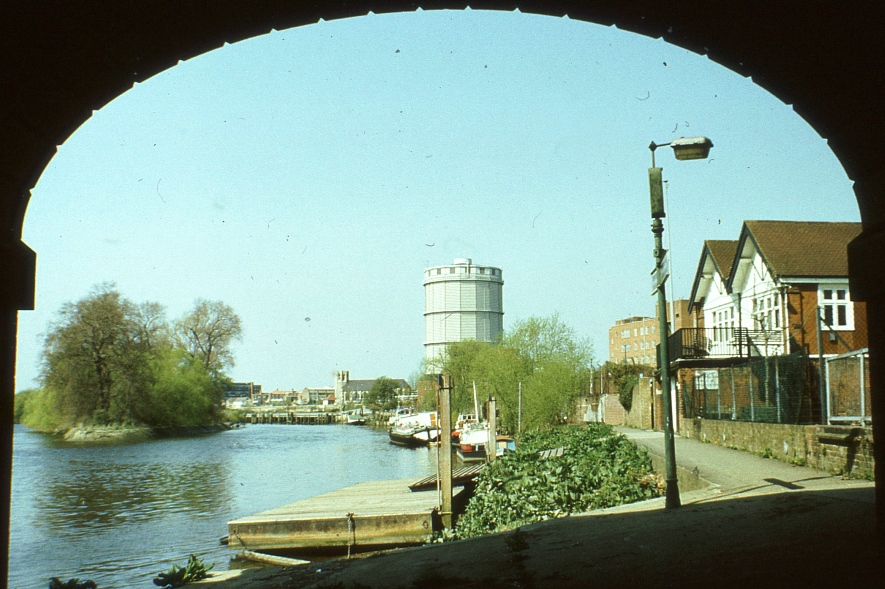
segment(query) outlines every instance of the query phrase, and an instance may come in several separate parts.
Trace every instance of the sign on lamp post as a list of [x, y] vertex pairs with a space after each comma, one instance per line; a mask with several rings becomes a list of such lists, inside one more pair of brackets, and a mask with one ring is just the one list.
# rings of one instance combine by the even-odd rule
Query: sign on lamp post
[[662, 169], [655, 166], [655, 149], [668, 145], [672, 147], [677, 160], [701, 159], [706, 158], [713, 143], [705, 137], [677, 139], [666, 144], [650, 144], [652, 167], [648, 170], [649, 178], [652, 231], [654, 238], [654, 248], [655, 268], [652, 272], [654, 280], [653, 287], [657, 294], [657, 311], [659, 322], [659, 358], [664, 419], [665, 478], [666, 482], [665, 499], [665, 508], [676, 508], [681, 505], [676, 471], [675, 442], [671, 397], [669, 344], [668, 340], [669, 332], [666, 311], [666, 293], [665, 284], [668, 277], [666, 259], [667, 251], [663, 247], [662, 237], [664, 229], [662, 219], [665, 215]]

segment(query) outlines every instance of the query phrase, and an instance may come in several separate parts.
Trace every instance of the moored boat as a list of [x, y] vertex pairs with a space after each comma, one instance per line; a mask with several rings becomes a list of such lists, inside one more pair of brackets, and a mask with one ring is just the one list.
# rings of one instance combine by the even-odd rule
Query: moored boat
[[366, 421], [362, 406], [358, 410], [356, 409], [346, 412], [346, 419], [345, 423], [348, 425], [365, 425]]
[[390, 441], [397, 444], [411, 446], [421, 446], [430, 444], [438, 441], [441, 432], [438, 426], [437, 412], [424, 412], [401, 416], [392, 423], [388, 431]]
[[467, 414], [461, 413], [453, 423], [452, 432], [452, 443], [456, 445], [460, 443], [460, 436], [462, 431], [466, 428], [476, 424], [477, 420], [476, 415], [472, 414]]
[[389, 418], [388, 426], [391, 427], [395, 426], [401, 419], [411, 416], [415, 414], [415, 410], [410, 407], [403, 407], [397, 409], [394, 415]]
[[457, 455], [462, 462], [472, 462], [485, 461], [487, 457], [487, 448], [489, 440], [489, 436], [488, 423], [473, 423], [461, 431], [459, 442], [457, 446]]

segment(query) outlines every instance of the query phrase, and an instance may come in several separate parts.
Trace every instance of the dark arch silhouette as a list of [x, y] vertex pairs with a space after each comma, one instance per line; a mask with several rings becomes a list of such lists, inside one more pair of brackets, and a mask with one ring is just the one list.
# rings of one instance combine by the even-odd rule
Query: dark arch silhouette
[[[0, 6], [0, 338], [0, 408], [3, 450], [0, 471], [0, 521], [9, 522], [12, 427], [17, 311], [33, 308], [36, 255], [21, 240], [22, 224], [31, 190], [59, 145], [96, 110], [141, 81], [184, 60], [229, 43], [281, 29], [333, 19], [385, 12], [467, 8], [466, 0], [346, 0], [129, 0], [125, 2], [89, 1], [62, 3], [33, 0], [8, 0]], [[852, 296], [868, 303], [874, 435], [885, 438], [884, 412], [876, 409], [885, 404], [885, 212], [885, 168], [877, 151], [883, 131], [882, 101], [885, 43], [883, 10], [875, 2], [850, 3], [683, 1], [652, 6], [620, 0], [479, 0], [468, 3], [472, 9], [493, 9], [569, 17], [658, 38], [705, 56], [757, 83], [799, 112], [829, 143], [854, 184], [864, 231], [849, 249]], [[885, 537], [885, 445], [876, 446], [877, 515], [880, 537]], [[0, 557], [5, 576], [8, 559], [8, 523], [4, 523], [3, 552]]]

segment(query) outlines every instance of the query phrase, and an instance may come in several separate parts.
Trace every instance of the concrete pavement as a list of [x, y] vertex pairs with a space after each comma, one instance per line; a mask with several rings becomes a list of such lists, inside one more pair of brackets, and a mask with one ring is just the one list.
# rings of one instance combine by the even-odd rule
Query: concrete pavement
[[[690, 491], [705, 488], [710, 492], [734, 492], [740, 490], [744, 492], [754, 489], [764, 492], [782, 490], [836, 490], [845, 487], [868, 487], [872, 490], [872, 484], [846, 480], [839, 476], [814, 469], [796, 466], [772, 459], [767, 459], [753, 454], [677, 436], [675, 440], [675, 451], [681, 490]], [[652, 456], [657, 471], [663, 474], [664, 437], [662, 432], [637, 430], [624, 427], [614, 428], [639, 445], [647, 448]]]

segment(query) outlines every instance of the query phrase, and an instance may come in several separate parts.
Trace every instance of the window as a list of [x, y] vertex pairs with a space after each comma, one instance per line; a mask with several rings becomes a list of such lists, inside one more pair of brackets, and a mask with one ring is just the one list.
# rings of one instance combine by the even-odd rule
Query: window
[[821, 285], [819, 288], [819, 305], [822, 311], [821, 316], [826, 326], [832, 329], [839, 330], [851, 330], [854, 328], [853, 321], [853, 307], [847, 287], [843, 286]]
[[712, 329], [712, 340], [715, 342], [725, 342], [730, 341], [733, 337], [732, 331], [734, 327], [734, 309], [731, 307], [726, 307], [711, 312], [709, 319], [709, 325]]
[[752, 316], [754, 324], [754, 329], [763, 330], [773, 330], [781, 328], [780, 297], [779, 292], [770, 292], [765, 294], [758, 296], [752, 300]]

